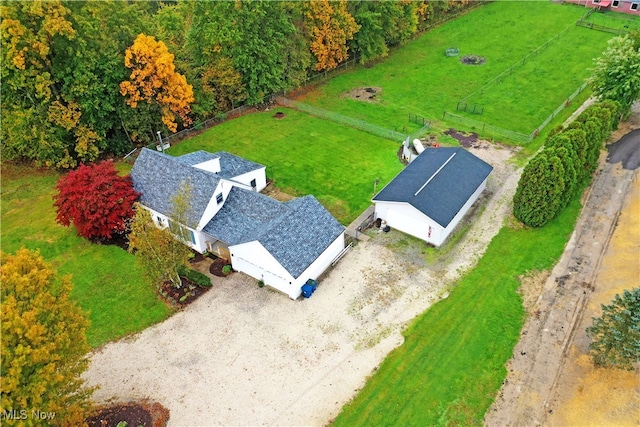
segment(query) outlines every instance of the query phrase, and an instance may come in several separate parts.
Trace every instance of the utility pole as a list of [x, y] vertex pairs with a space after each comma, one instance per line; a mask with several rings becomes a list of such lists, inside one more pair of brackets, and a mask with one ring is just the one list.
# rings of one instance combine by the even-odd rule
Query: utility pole
[[159, 137], [160, 147], [161, 150], [164, 154], [164, 144], [161, 136], [161, 132], [159, 131], [157, 131], [158, 139]]

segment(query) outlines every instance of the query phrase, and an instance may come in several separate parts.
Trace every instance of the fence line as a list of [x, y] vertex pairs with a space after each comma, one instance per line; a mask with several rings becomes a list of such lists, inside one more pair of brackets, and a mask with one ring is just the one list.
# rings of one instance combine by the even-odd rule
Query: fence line
[[337, 123], [344, 124], [372, 134], [396, 141], [403, 141], [409, 135], [393, 130], [391, 130], [357, 119], [326, 110], [300, 102], [289, 99], [285, 97], [279, 97], [275, 100], [283, 106], [288, 107], [314, 115], [321, 118], [333, 121]]
[[[276, 98], [315, 83], [320, 79], [325, 80], [349, 69], [357, 66], [360, 59], [360, 55], [354, 55], [354, 57], [331, 70], [322, 71], [307, 77], [303, 82], [292, 88], [281, 90], [266, 96], [258, 104], [242, 104], [229, 111], [222, 113], [215, 117], [207, 119], [192, 126], [170, 135], [162, 137], [165, 142], [173, 144], [187, 137], [198, 134], [202, 131], [228, 120], [239, 116], [256, 108], [261, 104], [270, 103]], [[439, 20], [432, 22], [422, 31], [416, 33], [412, 36], [413, 40], [434, 27], [476, 8], [486, 2], [473, 2], [467, 7], [459, 10], [452, 14], [443, 16]], [[149, 146], [153, 147], [154, 143], [150, 143]]]
[[536, 55], [542, 50], [549, 46], [552, 42], [558, 39], [567, 31], [571, 28], [573, 28], [573, 25], [571, 25], [566, 28], [548, 40], [542, 45], [538, 47], [529, 53], [519, 60], [513, 65], [508, 68], [484, 84], [479, 88], [469, 94], [463, 98], [458, 102], [458, 105], [495, 82], [496, 81], [508, 74], [512, 74], [513, 70], [516, 66], [524, 65], [530, 56]]
[[469, 112], [473, 114], [482, 115], [484, 110], [484, 106], [476, 104], [468, 104], [467, 102], [459, 101], [456, 107], [456, 111], [460, 111]]
[[473, 130], [496, 137], [497, 136], [504, 137], [520, 143], [524, 143], [529, 142], [529, 135], [502, 128], [480, 121], [462, 116], [457, 115], [444, 111], [443, 116], [443, 120], [446, 120], [450, 122], [455, 122], [469, 127]]
[[576, 24], [578, 26], [585, 27], [591, 29], [609, 33], [617, 35], [623, 35], [628, 33], [629, 31], [622, 30], [587, 22], [577, 21]]
[[571, 101], [583, 91], [587, 86], [589, 82], [584, 82], [581, 86], [572, 93], [561, 105], [557, 107], [555, 111], [542, 122], [529, 136], [529, 141], [536, 137], [542, 129], [548, 125], [559, 113], [570, 105]]
[[443, 114], [443, 120], [462, 124], [480, 132], [494, 136], [499, 136], [507, 138], [520, 143], [527, 143], [534, 139], [558, 114], [570, 105], [571, 101], [583, 91], [587, 86], [589, 82], [585, 82], [578, 88], [560, 105], [533, 131], [529, 134], [525, 134], [502, 128], [483, 122], [466, 117], [453, 114], [446, 111]]
[[[603, 25], [595, 24], [591, 22], [587, 22], [589, 17], [596, 12], [596, 8], [591, 9], [577, 21], [576, 21], [575, 25], [587, 28], [609, 33], [619, 35], [623, 35], [628, 33], [632, 30], [628, 29], [617, 29], [612, 27], [608, 27]], [[624, 20], [630, 21], [626, 19]]]

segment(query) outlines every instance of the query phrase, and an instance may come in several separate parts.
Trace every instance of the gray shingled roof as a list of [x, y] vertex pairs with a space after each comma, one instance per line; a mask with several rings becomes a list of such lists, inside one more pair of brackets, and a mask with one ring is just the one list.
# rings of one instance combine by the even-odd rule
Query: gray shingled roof
[[234, 245], [256, 240], [260, 230], [268, 228], [270, 223], [286, 213], [287, 209], [283, 203], [254, 191], [245, 190], [234, 186], [230, 192], [223, 206], [209, 223], [203, 228], [204, 232], [230, 245]]
[[472, 195], [493, 170], [492, 166], [460, 147], [450, 148], [428, 148], [414, 160], [374, 197], [373, 201], [405, 202], [410, 204], [442, 226], [446, 227]]
[[282, 203], [258, 193], [234, 187], [222, 208], [203, 230], [205, 232], [231, 245], [235, 245], [258, 240], [293, 277], [299, 277], [345, 229], [312, 195]]
[[218, 175], [193, 167], [185, 167], [185, 163], [181, 162], [176, 158], [147, 148], [143, 148], [132, 169], [131, 174], [135, 190], [141, 193], [140, 202], [144, 205], [164, 215], [171, 216], [173, 197], [183, 191], [185, 183], [189, 183], [191, 187], [191, 210], [189, 214], [189, 225], [195, 228], [202, 216], [220, 180]]
[[220, 158], [220, 163], [221, 171], [219, 175], [227, 180], [249, 172], [266, 167], [263, 165], [223, 151], [212, 153], [201, 150], [177, 157], [176, 158], [177, 160], [191, 166], [211, 160], [216, 158]]

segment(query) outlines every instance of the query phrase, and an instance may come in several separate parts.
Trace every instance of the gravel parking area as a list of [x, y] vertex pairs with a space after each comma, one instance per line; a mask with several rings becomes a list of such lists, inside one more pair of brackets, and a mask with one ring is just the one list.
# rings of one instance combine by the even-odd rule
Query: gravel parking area
[[427, 265], [422, 254], [423, 244], [394, 231], [384, 233], [373, 231], [370, 241], [358, 243], [320, 282], [312, 298], [294, 301], [268, 288], [259, 288], [255, 280], [238, 272], [224, 279], [215, 278], [213, 288], [195, 302], [165, 321], [126, 339], [107, 344], [91, 355], [91, 365], [85, 376], [89, 385], [101, 386], [93, 396], [98, 403], [127, 401], [144, 398], [159, 402], [170, 410], [169, 425], [324, 425], [337, 415], [391, 350], [403, 342], [401, 332], [408, 322], [446, 294], [449, 285], [477, 261], [508, 215], [520, 172], [507, 162], [513, 153], [510, 149], [483, 144], [471, 151], [495, 167], [481, 202], [483, 209], [475, 209], [465, 234], [437, 265]]

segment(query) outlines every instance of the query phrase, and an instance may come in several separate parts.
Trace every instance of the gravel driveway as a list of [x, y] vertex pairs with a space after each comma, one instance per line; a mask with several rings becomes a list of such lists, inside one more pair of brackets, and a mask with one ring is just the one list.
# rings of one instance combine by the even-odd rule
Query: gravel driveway
[[85, 376], [89, 385], [101, 386], [93, 396], [98, 403], [127, 401], [144, 398], [159, 402], [170, 410], [169, 425], [326, 425], [365, 383], [366, 379], [391, 350], [402, 343], [401, 332], [407, 322], [447, 294], [447, 286], [474, 265], [510, 211], [510, 203], [520, 175], [507, 161], [513, 153], [509, 149], [486, 145], [471, 151], [495, 167], [481, 202], [487, 208], [475, 210], [469, 219], [473, 224], [447, 256], [446, 262], [433, 266], [426, 265], [421, 254], [422, 244], [397, 232], [379, 233], [367, 242], [360, 242], [320, 282], [317, 290], [310, 299], [294, 301], [268, 288], [258, 288], [256, 280], [237, 272], [225, 279], [215, 278], [214, 287], [194, 303], [165, 321], [126, 339], [107, 344], [91, 355], [91, 365]]

